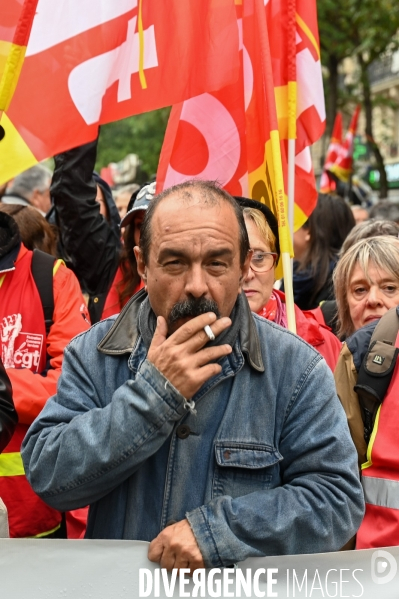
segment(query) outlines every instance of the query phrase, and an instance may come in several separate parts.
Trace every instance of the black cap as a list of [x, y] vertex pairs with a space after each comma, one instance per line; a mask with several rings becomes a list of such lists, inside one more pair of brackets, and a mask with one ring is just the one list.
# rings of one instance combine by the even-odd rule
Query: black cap
[[146, 211], [151, 201], [155, 195], [156, 191], [156, 183], [155, 181], [141, 187], [139, 190], [133, 193], [131, 198], [130, 198], [126, 214], [121, 221], [120, 226], [125, 227], [130, 224], [133, 219], [138, 211]]
[[251, 208], [259, 210], [264, 215], [269, 226], [275, 237], [275, 243], [277, 256], [277, 264], [280, 257], [280, 249], [279, 234], [278, 223], [277, 219], [271, 210], [264, 204], [259, 201], [254, 200], [244, 197], [234, 196], [235, 199], [239, 204], [242, 208]]

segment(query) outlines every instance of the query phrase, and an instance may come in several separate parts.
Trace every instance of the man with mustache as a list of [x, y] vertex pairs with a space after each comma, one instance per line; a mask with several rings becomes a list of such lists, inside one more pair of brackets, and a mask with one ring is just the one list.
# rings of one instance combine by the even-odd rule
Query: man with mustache
[[23, 458], [27, 475], [35, 491], [48, 503], [60, 509], [71, 509], [90, 503], [87, 538], [136, 539], [150, 541], [149, 559], [169, 569], [227, 566], [252, 556], [332, 551], [341, 548], [357, 530], [363, 514], [363, 499], [357, 472], [356, 454], [335, 389], [332, 375], [322, 357], [302, 340], [251, 312], [241, 287], [252, 258], [241, 210], [231, 196], [211, 182], [190, 181], [167, 190], [152, 200], [141, 227], [140, 247], [135, 248], [138, 270], [146, 286], [125, 307], [120, 315], [96, 324], [89, 332], [74, 339], [65, 352], [64, 366], [56, 397], [51, 399], [25, 438]]

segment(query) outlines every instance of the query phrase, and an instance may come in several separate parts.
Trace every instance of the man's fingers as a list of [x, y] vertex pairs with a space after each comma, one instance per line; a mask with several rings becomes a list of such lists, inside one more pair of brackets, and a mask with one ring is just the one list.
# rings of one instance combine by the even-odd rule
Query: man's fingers
[[[173, 342], [177, 344], [181, 344], [192, 338], [195, 334], [204, 329], [205, 325], [211, 325], [212, 330], [217, 319], [216, 314], [212, 312], [207, 312], [209, 313], [202, 314], [190, 320], [177, 329], [170, 337], [169, 339], [175, 341]], [[204, 334], [206, 336], [205, 331]]]
[[232, 347], [226, 343], [222, 345], [205, 348], [197, 352], [196, 356], [197, 360], [196, 362], [197, 366], [204, 366], [212, 362], [219, 360], [220, 358], [230, 354], [232, 351]]
[[199, 371], [199, 384], [198, 388], [200, 388], [206, 381], [220, 373], [222, 369], [221, 365], [220, 365], [216, 363], [211, 363], [213, 364], [207, 364], [200, 368]]
[[209, 364], [205, 371], [206, 359], [207, 355], [210, 361], [215, 361], [231, 352], [231, 348], [223, 344], [215, 351], [201, 357], [199, 363], [197, 354], [205, 345], [210, 340], [203, 329], [205, 325], [212, 326], [212, 333], [217, 337], [220, 333], [231, 325], [231, 319], [227, 317], [216, 320], [215, 313], [207, 313], [194, 318], [180, 327], [177, 331], [167, 338], [166, 321], [162, 317], [158, 317], [156, 330], [146, 358], [158, 369], [185, 398], [191, 398], [208, 378], [218, 374], [221, 369], [220, 364]]
[[195, 537], [187, 520], [183, 520], [167, 527], [150, 543], [148, 554], [148, 558], [152, 561], [160, 563], [161, 567], [165, 568], [169, 571], [175, 568], [188, 568], [192, 571], [197, 568], [204, 568], [203, 559]]
[[[186, 342], [187, 349], [192, 352], [196, 352], [206, 345], [211, 340], [207, 334], [204, 329], [200, 329], [193, 337]], [[214, 322], [210, 327], [215, 338], [217, 339], [220, 334], [231, 326], [231, 318], [225, 317]]]
[[[176, 344], [186, 343], [187, 349], [194, 352], [207, 344], [210, 340], [204, 329], [205, 325], [209, 325], [216, 339], [219, 335], [231, 325], [231, 319], [228, 317], [217, 319], [213, 313], [209, 313], [197, 317], [186, 323], [175, 332], [169, 339]], [[214, 317], [213, 319], [209, 318], [209, 321], [206, 317], [209, 315]]]
[[170, 548], [164, 548], [164, 550], [159, 563], [160, 563], [161, 568], [164, 568], [169, 571], [176, 567], [176, 556], [174, 552], [172, 552]]
[[150, 543], [148, 551], [148, 558], [149, 560], [154, 562], [159, 563], [160, 560], [164, 549], [162, 541], [160, 540], [158, 535], [151, 543]]

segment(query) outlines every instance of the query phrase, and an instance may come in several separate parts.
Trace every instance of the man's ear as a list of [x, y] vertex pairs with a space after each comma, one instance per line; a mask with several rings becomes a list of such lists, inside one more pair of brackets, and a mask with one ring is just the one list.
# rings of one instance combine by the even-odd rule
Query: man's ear
[[133, 248], [134, 249], [135, 259], [136, 257], [137, 269], [138, 273], [144, 282], [145, 284], [147, 280], [146, 267], [142, 252], [138, 245]]
[[253, 250], [249, 250], [247, 256], [243, 265], [241, 268], [241, 274], [239, 278], [239, 292], [243, 291], [242, 290], [242, 286], [244, 282], [247, 277], [253, 253]]

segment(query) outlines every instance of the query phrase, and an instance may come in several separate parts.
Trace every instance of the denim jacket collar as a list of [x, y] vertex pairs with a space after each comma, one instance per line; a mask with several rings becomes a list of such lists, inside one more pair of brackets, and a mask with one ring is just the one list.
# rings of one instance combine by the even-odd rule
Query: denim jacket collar
[[[138, 334], [137, 322], [138, 314], [141, 304], [147, 295], [146, 291], [142, 289], [130, 299], [105, 336], [96, 347], [101, 353], [109, 355], [116, 355], [131, 354], [135, 346], [139, 333]], [[240, 338], [241, 350], [246, 356], [250, 365], [256, 370], [260, 372], [264, 372], [264, 368], [259, 337], [251, 313], [248, 303], [245, 301], [246, 308], [244, 311], [240, 329]]]

